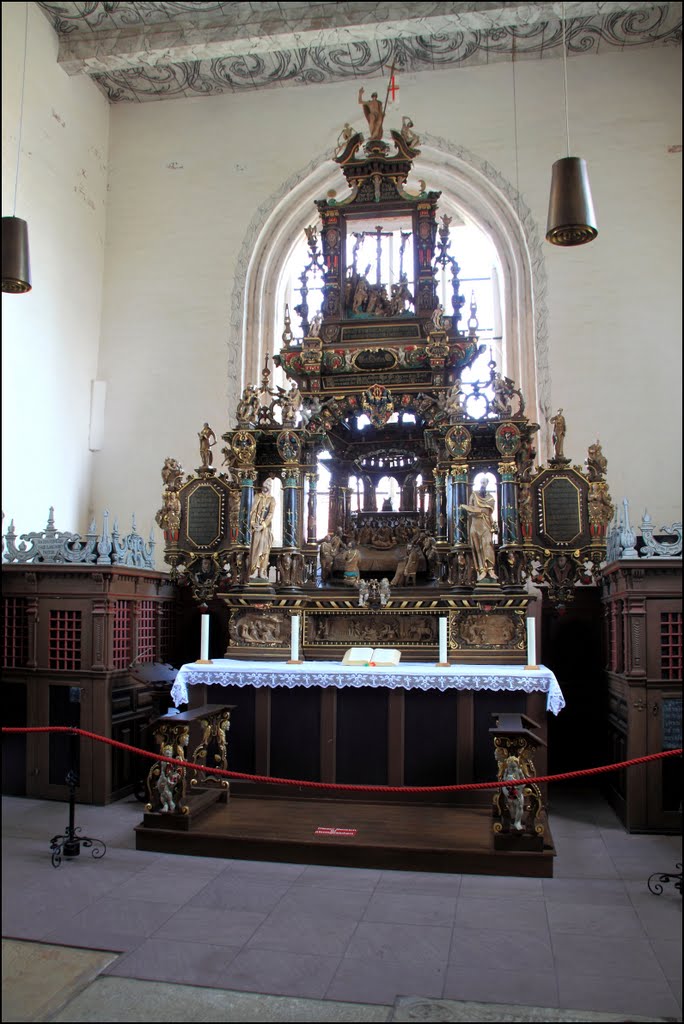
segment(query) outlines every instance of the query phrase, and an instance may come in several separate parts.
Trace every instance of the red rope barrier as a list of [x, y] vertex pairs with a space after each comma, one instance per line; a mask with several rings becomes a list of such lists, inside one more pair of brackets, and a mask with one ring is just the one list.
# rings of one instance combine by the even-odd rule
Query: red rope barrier
[[[7, 734], [64, 733], [92, 739], [155, 761], [163, 761], [187, 769], [194, 769], [221, 777], [305, 788], [368, 792], [421, 794], [426, 793], [441, 793], [501, 788], [504, 784], [499, 781], [441, 786], [387, 786], [332, 783], [254, 775], [209, 767], [147, 751], [76, 727], [55, 726], [51, 727], [2, 727], [1, 732]], [[521, 780], [525, 785], [561, 781], [610, 772], [674, 756], [681, 756], [684, 751], [680, 748], [647, 755], [618, 763], [553, 775], [529, 777]]]

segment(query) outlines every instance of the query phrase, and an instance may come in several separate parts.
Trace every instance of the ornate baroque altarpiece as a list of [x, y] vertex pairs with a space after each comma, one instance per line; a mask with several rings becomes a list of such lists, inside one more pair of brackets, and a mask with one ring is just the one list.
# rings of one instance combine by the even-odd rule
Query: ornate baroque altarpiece
[[[477, 308], [462, 295], [457, 255], [451, 251], [449, 216], [440, 213], [440, 192], [406, 185], [420, 144], [409, 117], [385, 138], [381, 103], [361, 97], [370, 137], [344, 126], [335, 155], [344, 189], [316, 201], [318, 219], [306, 229], [308, 257], [299, 279], [299, 303], [286, 309], [282, 346], [273, 360], [285, 375], [285, 387], [275, 385], [267, 356], [261, 381], [245, 386], [231, 426], [222, 434], [222, 468], [213, 465], [219, 441], [208, 423], [199, 432], [201, 467], [186, 477], [175, 459], [165, 460], [163, 502], [156, 519], [165, 536], [165, 559], [203, 605], [218, 595], [226, 610], [226, 656], [283, 658], [291, 646], [291, 615], [297, 615], [305, 659], [335, 659], [352, 644], [400, 647], [405, 660], [435, 660], [441, 616], [448, 619], [448, 655], [453, 662], [521, 664], [526, 661], [525, 620], [530, 599], [529, 579], [547, 589], [551, 600], [563, 605], [578, 585], [592, 583], [605, 556], [606, 530], [613, 514], [600, 444], [591, 445], [583, 468], [564, 455], [565, 424], [561, 409], [554, 418], [554, 457], [543, 468], [536, 464], [535, 436], [540, 427], [526, 418], [524, 394], [490, 359], [482, 379], [465, 383], [462, 376], [484, 350], [478, 339]], [[327, 530], [320, 527], [321, 465], [326, 469]], [[381, 497], [381, 481], [393, 480], [393, 495]], [[447, 276], [446, 309], [437, 283]], [[320, 310], [314, 303], [315, 280], [320, 281]]]

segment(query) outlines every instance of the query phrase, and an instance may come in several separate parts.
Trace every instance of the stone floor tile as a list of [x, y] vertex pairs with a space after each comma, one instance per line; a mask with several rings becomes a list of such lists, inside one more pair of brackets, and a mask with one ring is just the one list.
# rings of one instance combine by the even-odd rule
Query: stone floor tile
[[374, 890], [381, 878], [383, 871], [370, 869], [340, 867], [320, 865], [308, 865], [303, 871], [293, 882], [294, 886], [302, 885], [336, 889], [369, 890]]
[[417, 893], [377, 892], [372, 896], [363, 916], [364, 921], [404, 924], [445, 926], [452, 927], [457, 904], [457, 897], [446, 897], [440, 894]]
[[452, 928], [422, 925], [404, 925], [399, 927], [395, 924], [368, 922], [361, 922], [357, 927], [348, 945], [344, 958], [386, 960], [414, 963], [425, 962], [433, 963], [447, 962]]
[[543, 891], [547, 905], [551, 903], [562, 903], [585, 904], [595, 906], [618, 906], [631, 907], [629, 893], [623, 879], [589, 879], [561, 878], [555, 877], [551, 879], [543, 879]]
[[458, 967], [479, 969], [486, 965], [499, 965], [503, 971], [512, 958], [522, 974], [529, 971], [549, 971], [553, 969], [554, 963], [548, 930], [509, 933], [504, 918], [488, 929], [460, 928], [455, 927], [449, 954], [449, 963]]
[[[477, 968], [463, 966], [451, 963], [447, 969], [444, 990], [444, 998], [482, 1001], [492, 1003], [505, 1003], [554, 1007], [558, 1006], [558, 990], [556, 976], [554, 970], [538, 971], [529, 969], [521, 970], [503, 970], [491, 963]], [[515, 957], [515, 946], [514, 941], [511, 945], [511, 956]]]
[[381, 872], [381, 876], [375, 891], [388, 891], [438, 893], [450, 897], [459, 895], [463, 875], [450, 873], [397, 871], [390, 870]]
[[630, 906], [610, 906], [563, 903], [548, 903], [547, 908], [549, 928], [552, 933], [561, 932], [575, 933], [580, 935], [621, 937], [625, 938], [632, 937], [643, 939], [645, 934], [638, 916]]
[[226, 970], [239, 951], [239, 947], [229, 947], [216, 944], [192, 943], [165, 938], [154, 937], [143, 942], [134, 950], [122, 956], [106, 970], [108, 975], [149, 980], [224, 988], [231, 986], [222, 984]]
[[249, 949], [260, 949], [279, 950], [292, 953], [342, 957], [357, 925], [356, 919], [351, 917], [339, 918], [293, 910], [283, 910], [279, 908], [266, 918], [253, 934], [246, 944]]
[[246, 911], [233, 911], [228, 912], [223, 909], [187, 906], [182, 907], [164, 923], [155, 936], [162, 937], [166, 934], [191, 942], [201, 942], [229, 946], [241, 946], [249, 940], [265, 919], [265, 914]]
[[657, 978], [626, 976], [621, 978], [619, 985], [611, 985], [602, 974], [586, 975], [563, 968], [558, 970], [559, 1006], [580, 1010], [606, 1011], [650, 1017], [679, 1017], [680, 1009], [669, 987], [665, 989]]
[[209, 907], [230, 911], [240, 911], [259, 912], [267, 914], [274, 910], [290, 887], [290, 882], [272, 883], [264, 883], [251, 880], [232, 878], [221, 882], [214, 880], [188, 900], [188, 906]]
[[475, 898], [490, 899], [543, 899], [542, 878], [523, 878], [494, 875], [463, 875], [459, 895]]
[[568, 972], [573, 971], [582, 976], [596, 975], [602, 978], [609, 988], [619, 989], [617, 979], [626, 978], [657, 980], [663, 974], [648, 939], [611, 937], [560, 932], [552, 932], [551, 938], [555, 962], [558, 968]]
[[508, 932], [533, 931], [548, 936], [547, 906], [544, 900], [502, 899], [496, 901], [480, 898], [471, 898], [463, 896], [458, 902], [454, 919], [456, 928], [490, 929], [502, 922]]
[[277, 950], [248, 948], [242, 950], [224, 971], [222, 984], [225, 988], [279, 995], [292, 995], [318, 999], [324, 996], [339, 964], [339, 958], [301, 954]]
[[444, 964], [415, 963], [346, 958], [341, 963], [326, 992], [326, 998], [342, 1000], [355, 999], [368, 1003], [383, 1004], [392, 1004], [398, 995], [407, 992], [437, 997], [442, 993], [446, 968]]

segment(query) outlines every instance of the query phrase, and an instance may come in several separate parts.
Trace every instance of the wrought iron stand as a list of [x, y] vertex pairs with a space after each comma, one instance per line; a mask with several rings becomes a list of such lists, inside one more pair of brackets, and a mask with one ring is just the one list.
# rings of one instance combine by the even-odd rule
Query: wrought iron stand
[[661, 873], [657, 872], [651, 875], [648, 880], [648, 888], [653, 894], [660, 895], [663, 893], [663, 883], [673, 883], [676, 889], [681, 895], [682, 891], [682, 865], [680, 863], [676, 865], [680, 872]]
[[81, 844], [87, 848], [93, 847], [92, 856], [98, 860], [106, 854], [106, 844], [101, 840], [79, 835], [81, 828], [74, 825], [75, 817], [75, 791], [79, 781], [79, 774], [76, 769], [75, 746], [78, 742], [78, 736], [75, 732], [71, 737], [71, 766], [66, 776], [65, 780], [69, 788], [69, 821], [65, 834], [55, 836], [50, 840], [51, 860], [55, 868], [59, 867], [63, 857], [70, 859], [79, 856]]

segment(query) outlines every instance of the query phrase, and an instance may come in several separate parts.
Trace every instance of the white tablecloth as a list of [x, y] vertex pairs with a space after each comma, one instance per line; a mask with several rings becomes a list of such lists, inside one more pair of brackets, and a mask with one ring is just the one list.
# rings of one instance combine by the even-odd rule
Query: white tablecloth
[[343, 666], [340, 662], [309, 661], [296, 666], [283, 662], [218, 659], [209, 665], [191, 663], [181, 666], [170, 693], [176, 706], [189, 702], [188, 687], [199, 684], [265, 687], [378, 687], [448, 691], [453, 690], [480, 690], [536, 692], [547, 693], [547, 710], [557, 715], [566, 704], [554, 673], [542, 666], [535, 670], [527, 670], [522, 666], [453, 665], [445, 668], [437, 668], [432, 664], [408, 663], [389, 668], [379, 668]]

